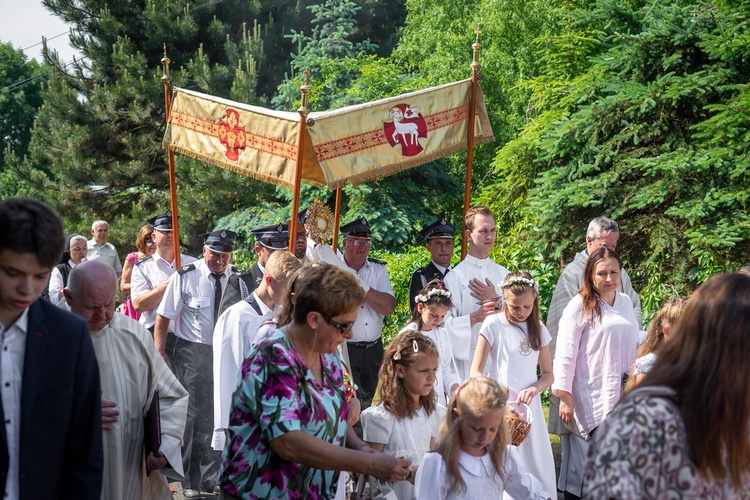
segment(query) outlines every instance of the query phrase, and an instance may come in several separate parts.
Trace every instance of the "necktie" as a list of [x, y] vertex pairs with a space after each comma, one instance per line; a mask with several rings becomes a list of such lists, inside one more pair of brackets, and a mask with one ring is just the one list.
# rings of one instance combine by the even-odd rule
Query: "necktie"
[[213, 311], [214, 313], [213, 317], [214, 321], [214, 325], [216, 323], [220, 304], [222, 295], [222, 288], [221, 279], [224, 273], [211, 273], [215, 281], [214, 286], [214, 307]]

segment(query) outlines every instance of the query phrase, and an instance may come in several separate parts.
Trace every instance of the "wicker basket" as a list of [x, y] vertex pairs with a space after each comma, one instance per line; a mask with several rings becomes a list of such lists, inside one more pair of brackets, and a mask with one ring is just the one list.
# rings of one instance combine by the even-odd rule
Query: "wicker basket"
[[[508, 424], [511, 441], [512, 446], [518, 446], [525, 440], [529, 433], [531, 428], [531, 423], [518, 414], [514, 413], [510, 413], [506, 418]], [[527, 409], [526, 415], [530, 414], [528, 406], [522, 405], [526, 411]]]

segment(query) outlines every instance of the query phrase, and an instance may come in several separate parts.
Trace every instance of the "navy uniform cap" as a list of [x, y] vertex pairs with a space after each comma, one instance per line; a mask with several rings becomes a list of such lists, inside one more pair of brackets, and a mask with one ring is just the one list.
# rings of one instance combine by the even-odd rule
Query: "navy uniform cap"
[[284, 250], [288, 249], [289, 237], [289, 226], [285, 223], [280, 223], [251, 229], [251, 232], [255, 235], [256, 241], [265, 247], [275, 250]]
[[344, 236], [348, 236], [365, 237], [369, 238], [371, 235], [371, 230], [369, 225], [366, 219], [362, 217], [340, 227], [341, 232]]
[[169, 209], [146, 220], [150, 224], [152, 225], [155, 230], [164, 231], [172, 231], [172, 213]]
[[444, 217], [441, 218], [425, 228], [421, 232], [422, 236], [427, 240], [434, 238], [454, 238], [455, 234], [455, 229], [448, 223]]
[[310, 207], [308, 207], [298, 213], [298, 219], [301, 224], [305, 224], [307, 218], [308, 208]]
[[233, 252], [235, 249], [236, 233], [230, 230], [218, 230], [205, 234], [205, 245], [210, 251], [221, 253], [226, 253]]

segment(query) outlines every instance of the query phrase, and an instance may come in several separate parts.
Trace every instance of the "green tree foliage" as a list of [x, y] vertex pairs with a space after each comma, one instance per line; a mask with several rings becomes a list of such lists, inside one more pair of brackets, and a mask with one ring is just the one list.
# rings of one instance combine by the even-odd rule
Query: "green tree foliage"
[[[485, 96], [489, 115], [497, 142], [480, 146], [475, 151], [473, 177], [473, 194], [478, 195], [483, 185], [494, 181], [488, 168], [495, 148], [513, 138], [524, 125], [529, 92], [519, 84], [539, 74], [541, 67], [534, 41], [542, 35], [559, 31], [553, 3], [534, 0], [479, 0], [468, 2], [461, 0], [409, 0], [407, 18], [402, 37], [393, 57], [410, 70], [419, 73], [433, 86], [471, 77], [472, 44], [475, 40], [475, 30], [480, 29], [480, 71], [484, 78], [481, 83]], [[448, 159], [452, 176], [462, 180], [464, 175], [465, 155], [461, 154]]]
[[15, 49], [12, 45], [5, 43], [0, 43], [0, 135], [3, 139], [3, 148], [0, 152], [0, 171], [5, 171], [5, 156], [7, 151], [11, 150], [22, 156], [26, 154], [31, 137], [33, 122], [38, 109], [42, 105], [41, 88], [46, 73], [45, 68], [33, 59], [29, 61], [21, 50]]
[[[517, 190], [515, 236], [522, 238], [528, 247], [569, 260], [580, 246], [589, 219], [602, 214], [617, 219], [624, 233], [618, 248], [627, 258], [637, 288], [643, 289], [645, 309], [655, 310], [666, 296], [686, 292], [716, 272], [733, 270], [750, 258], [748, 227], [748, 96], [749, 63], [748, 26], [750, 15], [747, 2], [685, 2], [668, 4], [601, 0], [585, 9], [571, 11], [571, 32], [549, 44], [543, 58], [576, 61], [560, 70], [560, 66], [548, 66], [544, 74], [528, 83], [535, 113], [519, 136], [499, 151], [493, 165], [499, 179], [511, 177], [529, 191]], [[484, 187], [488, 193], [502, 185]]]
[[[256, 68], [263, 55], [261, 28], [252, 22], [255, 13], [247, 2], [232, 0], [195, 5], [191, 2], [151, 0], [143, 3], [110, 3], [99, 0], [47, 0], [46, 5], [74, 26], [72, 41], [84, 57], [65, 67], [54, 53], [45, 53], [52, 68], [30, 147], [30, 157], [16, 163], [15, 169], [61, 211], [69, 222], [102, 218], [112, 221], [124, 216], [133, 222], [124, 222], [130, 234], [123, 243], [132, 246], [132, 236], [144, 217], [167, 207], [169, 202], [166, 154], [161, 145], [165, 123], [161, 60], [166, 46], [173, 61], [172, 76], [176, 85], [244, 102], [259, 100], [255, 92], [257, 80]], [[268, 188], [243, 177], [184, 158], [177, 158], [178, 197], [187, 241], [194, 244], [218, 214], [228, 213], [243, 202], [261, 198]]]

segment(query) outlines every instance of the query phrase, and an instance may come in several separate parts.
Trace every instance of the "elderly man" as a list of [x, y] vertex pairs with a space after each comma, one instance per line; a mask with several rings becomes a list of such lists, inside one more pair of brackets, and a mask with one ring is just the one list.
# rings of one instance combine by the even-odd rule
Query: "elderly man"
[[32, 199], [10, 198], [0, 202], [0, 340], [0, 386], [2, 390], [1, 405], [4, 425], [0, 442], [0, 492], [8, 499], [67, 499], [100, 500], [102, 481], [102, 433], [96, 431], [102, 426], [99, 372], [86, 322], [39, 298], [52, 268], [62, 254], [64, 242], [62, 219], [48, 206]]
[[260, 284], [263, 278], [266, 263], [271, 254], [279, 250], [288, 250], [289, 234], [288, 223], [263, 226], [250, 230], [255, 236], [254, 251], [258, 258], [251, 268], [245, 271], [235, 272], [230, 278], [227, 289], [219, 308], [220, 315], [233, 305], [247, 298]]
[[453, 293], [453, 303], [445, 322], [445, 327], [449, 334], [457, 367], [459, 379], [464, 380], [469, 377], [471, 364], [476, 348], [480, 328], [485, 318], [490, 314], [494, 314], [501, 301], [498, 285], [503, 281], [509, 272], [506, 268], [490, 260], [489, 255], [495, 244], [497, 228], [493, 213], [486, 206], [475, 206], [468, 209], [464, 219], [464, 225], [469, 244], [469, 249], [467, 257], [449, 272], [445, 279], [446, 288]]
[[378, 379], [378, 372], [383, 359], [382, 332], [384, 317], [393, 313], [396, 306], [396, 298], [384, 262], [368, 258], [371, 242], [371, 228], [364, 217], [353, 221], [341, 227], [341, 231], [344, 236], [343, 247], [343, 260], [347, 267], [355, 274], [366, 293], [366, 301], [362, 306], [352, 329], [352, 338], [347, 342], [347, 346], [353, 379], [360, 389], [359, 395], [363, 408], [369, 406], [374, 394]]
[[[589, 224], [586, 235], [586, 249], [576, 254], [573, 261], [565, 267], [559, 279], [553, 294], [548, 312], [546, 324], [552, 338], [550, 345], [550, 357], [554, 358], [559, 322], [565, 308], [573, 297], [578, 294], [583, 285], [583, 273], [589, 254], [600, 247], [604, 246], [611, 250], [615, 251], [619, 237], [619, 226], [614, 220], [604, 217], [599, 217], [592, 220]], [[640, 327], [642, 321], [640, 300], [638, 294], [633, 288], [627, 272], [623, 267], [621, 271], [620, 287], [618, 291], [627, 295], [631, 298], [636, 318]], [[568, 432], [563, 426], [558, 413], [559, 400], [556, 396], [550, 395], [550, 406], [548, 427], [550, 432], [556, 434], [563, 434]]]
[[425, 246], [431, 254], [431, 261], [427, 266], [417, 269], [411, 277], [409, 287], [409, 305], [412, 310], [416, 305], [414, 299], [429, 282], [435, 279], [444, 280], [446, 275], [451, 268], [451, 258], [453, 253], [455, 229], [443, 217], [422, 230], [421, 234], [426, 239]]
[[[185, 498], [200, 498], [206, 493], [212, 493], [216, 486], [220, 454], [210, 448], [213, 431], [213, 333], [221, 301], [230, 276], [233, 272], [229, 264], [234, 250], [236, 234], [228, 230], [219, 230], [207, 234], [203, 248], [203, 259], [180, 268], [169, 282], [161, 302], [158, 307], [154, 338], [157, 349], [166, 360], [170, 360], [178, 378], [190, 395], [187, 420], [184, 437], [184, 460], [185, 478], [182, 484]], [[174, 333], [168, 332], [169, 321], [174, 321]]]
[[97, 220], [92, 225], [91, 231], [93, 238], [87, 242], [87, 260], [91, 261], [96, 260], [100, 260], [111, 266], [117, 274], [118, 280], [122, 272], [122, 265], [117, 251], [114, 246], [106, 241], [108, 236], [109, 224], [103, 220]]
[[[73, 269], [63, 293], [72, 312], [87, 321], [98, 363], [105, 416], [103, 434], [104, 452], [104, 466], [102, 498], [113, 500], [142, 498], [167, 500], [172, 497], [165, 477], [159, 472], [146, 474], [163, 468], [170, 462], [181, 475], [182, 469], [182, 457], [180, 449], [187, 411], [188, 395], [156, 351], [150, 333], [136, 321], [115, 311], [116, 277], [112, 268], [100, 261], [87, 261]], [[147, 412], [154, 396], [158, 390], [161, 430], [161, 450], [155, 455], [152, 451], [146, 459], [143, 450], [145, 432], [143, 415]]]
[[241, 365], [257, 336], [259, 328], [266, 322], [273, 320], [277, 307], [280, 307], [286, 294], [287, 286], [291, 277], [302, 265], [297, 256], [285, 251], [272, 253], [266, 264], [264, 277], [259, 286], [250, 296], [227, 309], [219, 318], [214, 330], [213, 343], [214, 397], [214, 431], [212, 446], [215, 450], [223, 450], [225, 442], [224, 432], [228, 425], [231, 406], [231, 397], [236, 387]]
[[[156, 245], [156, 253], [135, 263], [131, 279], [131, 293], [133, 306], [141, 315], [139, 322], [153, 333], [156, 320], [156, 309], [162, 299], [170, 278], [175, 273], [174, 262], [174, 249], [171, 211], [167, 210], [147, 220], [155, 228], [152, 236]], [[196, 260], [195, 258], [181, 253], [181, 264], [188, 264]]]

